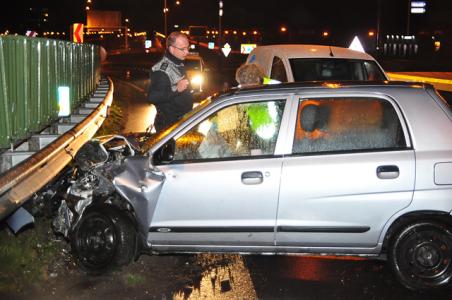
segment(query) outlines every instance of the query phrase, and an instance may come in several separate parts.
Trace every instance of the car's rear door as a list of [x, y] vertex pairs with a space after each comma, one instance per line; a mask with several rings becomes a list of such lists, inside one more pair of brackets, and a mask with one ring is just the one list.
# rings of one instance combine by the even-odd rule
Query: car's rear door
[[393, 99], [378, 95], [331, 94], [327, 96], [299, 98], [295, 129], [293, 135], [292, 155], [284, 158], [277, 221], [276, 244], [283, 250], [294, 251], [294, 247], [304, 247], [303, 251], [317, 251], [321, 248], [340, 251], [341, 247], [352, 248], [370, 248], [375, 247], [383, 227], [390, 217], [408, 205], [412, 199], [415, 177], [415, 158], [403, 119]]
[[286, 132], [287, 121], [284, 121], [286, 99], [282, 97], [267, 98], [251, 98], [239, 100], [216, 109], [207, 116], [201, 118], [185, 131], [176, 137], [175, 159], [172, 163], [158, 166], [162, 170], [166, 177], [152, 220], [148, 241], [156, 249], [185, 250], [216, 247], [227, 249], [232, 246], [240, 246], [247, 250], [254, 251], [256, 246], [260, 246], [269, 251], [274, 250], [274, 240], [275, 224], [282, 160], [282, 156], [277, 154], [279, 132]]

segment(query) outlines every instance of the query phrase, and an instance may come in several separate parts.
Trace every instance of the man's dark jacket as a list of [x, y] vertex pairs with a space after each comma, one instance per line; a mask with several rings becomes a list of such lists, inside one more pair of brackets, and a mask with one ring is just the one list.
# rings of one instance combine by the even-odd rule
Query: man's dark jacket
[[177, 82], [181, 79], [186, 77], [185, 69], [182, 61], [175, 57], [167, 51], [161, 61], [158, 62], [152, 69], [150, 76], [150, 83], [148, 97], [149, 101], [157, 107], [157, 115], [154, 123], [157, 131], [175, 122], [186, 113], [192, 109], [193, 101], [189, 86], [184, 92], [177, 92]]

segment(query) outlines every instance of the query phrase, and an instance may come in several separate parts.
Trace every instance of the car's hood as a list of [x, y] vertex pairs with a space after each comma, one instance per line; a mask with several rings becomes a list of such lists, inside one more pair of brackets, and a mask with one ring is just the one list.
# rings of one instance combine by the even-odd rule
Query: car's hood
[[127, 146], [131, 147], [135, 151], [141, 153], [145, 152], [143, 148], [144, 144], [149, 142], [155, 139], [155, 134], [151, 134], [148, 132], [137, 132], [133, 133], [128, 133], [120, 135], [109, 135], [99, 136], [95, 138], [108, 150], [112, 148], [119, 147]]

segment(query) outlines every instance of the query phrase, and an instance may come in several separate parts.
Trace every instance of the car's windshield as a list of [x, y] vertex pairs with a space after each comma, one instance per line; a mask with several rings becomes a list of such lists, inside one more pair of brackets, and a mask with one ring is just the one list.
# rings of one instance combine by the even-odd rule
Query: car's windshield
[[190, 111], [185, 114], [181, 119], [169, 126], [165, 128], [164, 128], [158, 133], [149, 137], [149, 138], [143, 145], [141, 150], [144, 154], [145, 153], [149, 152], [150, 148], [159, 141], [169, 134], [175, 128], [201, 110], [211, 103], [212, 99], [209, 97], [202, 101], [195, 107]]
[[325, 58], [296, 58], [292, 59], [289, 59], [292, 70], [294, 81], [342, 81], [346, 80], [359, 81], [377, 81], [386, 80], [384, 73], [382, 71], [374, 61], [351, 59]]
[[196, 70], [201, 71], [201, 65], [200, 60], [194, 59], [187, 59], [184, 61], [184, 65], [187, 71], [188, 70]]

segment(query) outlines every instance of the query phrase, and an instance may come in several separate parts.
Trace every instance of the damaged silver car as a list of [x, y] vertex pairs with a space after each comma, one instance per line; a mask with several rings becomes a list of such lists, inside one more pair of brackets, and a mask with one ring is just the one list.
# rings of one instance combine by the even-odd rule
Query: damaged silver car
[[117, 136], [104, 137], [87, 143], [77, 154], [74, 168], [67, 179], [68, 186], [54, 223], [56, 230], [70, 239], [75, 254], [82, 265], [90, 270], [101, 270], [126, 264], [143, 253], [191, 252], [230, 252], [264, 254], [319, 254], [352, 255], [387, 259], [397, 279], [409, 289], [441, 288], [449, 285], [452, 277], [452, 150], [452, 113], [449, 106], [430, 85], [398, 83], [350, 83], [297, 83], [235, 90], [204, 101], [177, 123], [155, 136], [141, 135], [140, 139]]

